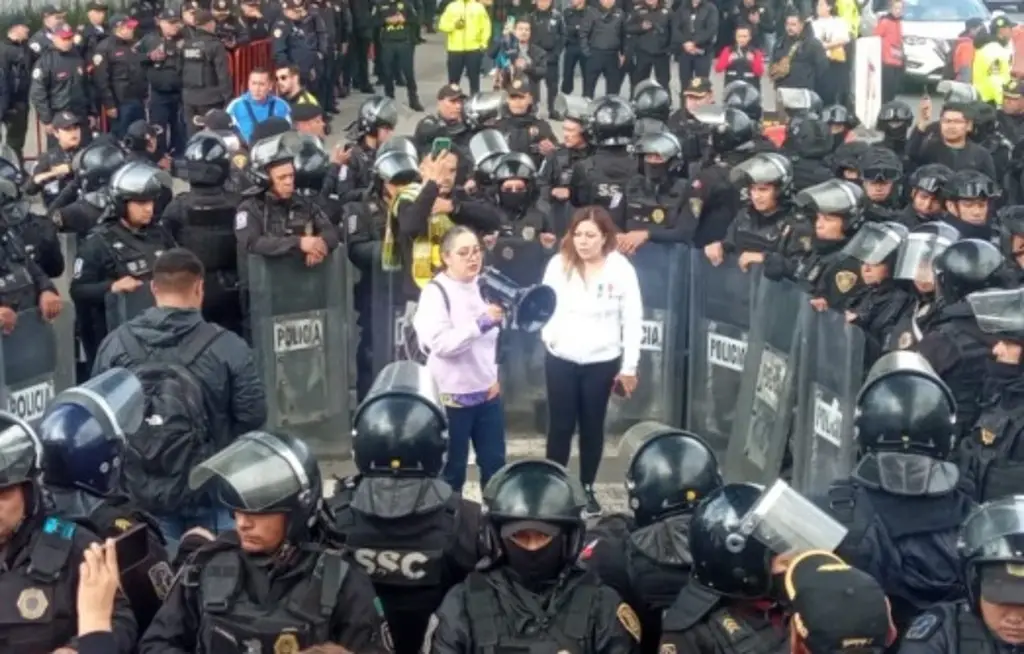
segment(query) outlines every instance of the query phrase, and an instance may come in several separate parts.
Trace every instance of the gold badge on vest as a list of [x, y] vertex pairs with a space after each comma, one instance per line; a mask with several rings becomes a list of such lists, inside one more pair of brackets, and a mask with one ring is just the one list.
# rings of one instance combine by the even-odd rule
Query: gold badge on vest
[[49, 605], [49, 601], [44, 591], [38, 588], [28, 588], [21, 591], [17, 601], [17, 607], [20, 615], [23, 619], [31, 621], [37, 620], [43, 617]]

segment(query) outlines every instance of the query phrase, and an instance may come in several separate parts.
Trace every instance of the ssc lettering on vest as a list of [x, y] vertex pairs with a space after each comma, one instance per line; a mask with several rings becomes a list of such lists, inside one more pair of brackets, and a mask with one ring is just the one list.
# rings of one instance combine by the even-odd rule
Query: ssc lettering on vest
[[48, 380], [43, 382], [29, 386], [25, 388], [16, 390], [12, 389], [9, 396], [8, 409], [14, 415], [26, 421], [32, 421], [41, 417], [49, 403], [55, 395], [55, 386], [53, 380]]
[[188, 59], [202, 59], [202, 50], [199, 48], [185, 48], [183, 51], [184, 57]]
[[322, 320], [313, 318], [307, 319], [287, 320], [275, 321], [274, 326], [274, 350], [277, 355], [302, 350], [314, 349], [323, 345], [324, 324]]
[[841, 447], [841, 434], [843, 415], [838, 399], [834, 398], [829, 401], [825, 400], [824, 393], [820, 390], [815, 388], [814, 421], [814, 432], [816, 436], [828, 441], [837, 447]]
[[758, 370], [755, 397], [766, 404], [773, 410], [779, 410], [782, 389], [787, 372], [787, 362], [785, 358], [773, 352], [766, 348], [762, 353], [762, 359]]
[[710, 365], [721, 367], [738, 372], [742, 372], [747, 349], [746, 341], [732, 338], [713, 332], [709, 332], [707, 342], [707, 358]]
[[383, 577], [398, 575], [412, 581], [424, 579], [428, 572], [422, 568], [430, 561], [429, 557], [425, 553], [414, 551], [405, 553], [387, 550], [380, 551], [368, 548], [360, 548], [355, 551], [354, 558], [365, 570], [372, 577]]
[[650, 321], [646, 320], [642, 322], [643, 335], [640, 347], [641, 351], [648, 351], [661, 352], [663, 348], [663, 323], [659, 321]]

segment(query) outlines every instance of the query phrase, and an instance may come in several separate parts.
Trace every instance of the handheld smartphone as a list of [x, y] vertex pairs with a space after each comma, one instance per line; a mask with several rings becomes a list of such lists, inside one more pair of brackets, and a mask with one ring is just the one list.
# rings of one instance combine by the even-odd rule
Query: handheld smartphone
[[446, 137], [438, 137], [433, 140], [431, 151], [431, 157], [434, 158], [438, 157], [441, 153], [451, 151], [452, 143], [451, 139]]
[[118, 561], [118, 567], [122, 570], [126, 570], [140, 563], [148, 554], [148, 531], [146, 523], [139, 523], [123, 533], [115, 539], [115, 545]]

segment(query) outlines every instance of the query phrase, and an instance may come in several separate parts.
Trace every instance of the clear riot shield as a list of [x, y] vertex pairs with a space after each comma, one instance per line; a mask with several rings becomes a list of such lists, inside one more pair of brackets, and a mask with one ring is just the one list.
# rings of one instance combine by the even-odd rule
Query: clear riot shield
[[347, 295], [344, 286], [349, 282], [345, 275], [346, 255], [344, 248], [337, 248], [323, 263], [311, 268], [298, 256], [272, 258], [250, 255], [248, 260], [250, 325], [257, 364], [267, 392], [269, 430], [282, 432], [304, 439], [317, 456], [346, 457], [350, 453], [348, 366], [348, 317], [345, 312]]
[[2, 337], [3, 367], [2, 406], [11, 413], [33, 425], [43, 416], [45, 410], [56, 394], [74, 385], [74, 357], [62, 359], [73, 353], [74, 315], [65, 302], [64, 310], [52, 323], [45, 320], [38, 308], [19, 312], [15, 329]]
[[746, 273], [739, 268], [737, 256], [730, 256], [718, 267], [713, 266], [700, 251], [691, 256], [689, 331], [690, 344], [687, 392], [687, 409], [685, 427], [703, 437], [719, 458], [723, 461], [734, 425], [746, 354], [756, 291], [761, 278], [756, 266]]
[[77, 256], [77, 235], [70, 233], [61, 233], [59, 237], [60, 245], [65, 264], [63, 274], [53, 280], [64, 303], [61, 319], [55, 329], [70, 326], [70, 335], [63, 334], [58, 336], [57, 344], [58, 350], [57, 358], [60, 366], [68, 366], [66, 373], [62, 373], [69, 381], [69, 385], [74, 385], [76, 381], [78, 351], [75, 304], [71, 301], [70, 288], [74, 273], [75, 263]]
[[[407, 271], [385, 271], [380, 263], [380, 257], [377, 253], [371, 277], [370, 312], [369, 325], [363, 324], [361, 338], [364, 342], [369, 341], [372, 363], [373, 378], [391, 362], [411, 358], [405, 355], [406, 350], [411, 348], [415, 352], [419, 351], [411, 322], [413, 314], [404, 299], [403, 287]], [[421, 354], [413, 360], [424, 362], [426, 357]], [[406, 345], [407, 336], [410, 343], [407, 349]]]
[[204, 284], [203, 316], [207, 321], [219, 324], [229, 329], [242, 325], [242, 313], [238, 269], [237, 242], [234, 227], [236, 209], [232, 207], [222, 208], [198, 207], [189, 210], [186, 223], [180, 233], [180, 246], [193, 252], [203, 262], [206, 274]]
[[638, 249], [631, 259], [638, 277], [644, 308], [643, 336], [638, 374], [639, 384], [631, 398], [621, 398], [613, 395], [606, 421], [608, 432], [620, 434], [639, 421], [654, 420], [670, 425], [681, 425], [683, 420], [686, 376], [685, 360], [689, 322], [688, 316], [689, 304], [688, 297], [691, 247], [685, 244], [647, 243]]
[[736, 417], [729, 442], [724, 471], [727, 480], [767, 484], [776, 479], [781, 472], [793, 419], [798, 361], [802, 340], [811, 309], [808, 296], [790, 281], [774, 282], [763, 278], [759, 283], [740, 388]]
[[149, 282], [147, 279], [138, 289], [129, 293], [114, 293], [108, 292], [105, 296], [105, 313], [108, 333], [155, 305], [155, 301], [150, 288]]
[[823, 496], [833, 481], [849, 474], [856, 461], [856, 446], [853, 431], [853, 421], [857, 394], [864, 377], [864, 334], [860, 328], [846, 323], [844, 313], [832, 310], [821, 312], [811, 312], [799, 362], [796, 421], [791, 446], [794, 459], [793, 486], [807, 496]]
[[[502, 332], [499, 342], [499, 376], [508, 431], [530, 434], [545, 433], [547, 424], [547, 408], [544, 369], [545, 349], [541, 340], [540, 331], [529, 332], [517, 329], [508, 329]], [[519, 237], [499, 237], [486, 254], [485, 262], [521, 286], [527, 287], [541, 283], [548, 261], [555, 250], [541, 246], [538, 233], [531, 227], [525, 227]]]

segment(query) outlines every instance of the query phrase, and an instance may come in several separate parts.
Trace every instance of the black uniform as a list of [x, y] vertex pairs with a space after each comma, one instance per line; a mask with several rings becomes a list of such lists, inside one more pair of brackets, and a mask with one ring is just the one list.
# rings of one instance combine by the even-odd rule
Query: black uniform
[[104, 24], [97, 25], [89, 23], [78, 27], [73, 38], [73, 42], [83, 59], [88, 62], [92, 62], [92, 56], [98, 44], [109, 36], [109, 32]]
[[623, 66], [619, 58], [625, 54], [625, 29], [626, 14], [616, 7], [605, 11], [602, 7], [590, 16], [584, 27], [589, 50], [584, 68], [584, 83], [583, 96], [594, 97], [598, 79], [604, 76], [606, 96], [618, 94], [622, 82]]
[[6, 143], [22, 158], [28, 126], [29, 94], [31, 83], [31, 54], [26, 42], [14, 42], [5, 36], [0, 42], [0, 69], [4, 82], [0, 87], [0, 120], [6, 127]]
[[198, 28], [186, 36], [182, 51], [183, 62], [182, 71], [183, 86], [182, 95], [186, 125], [190, 135], [201, 128], [196, 123], [196, 119], [202, 117], [210, 109], [223, 107], [233, 96], [232, 80], [229, 69], [227, 51], [216, 36]]
[[114, 108], [118, 112], [111, 130], [116, 136], [123, 137], [130, 123], [139, 118], [144, 117], [144, 98], [148, 95], [149, 84], [144, 62], [148, 61], [148, 57], [139, 51], [135, 42], [122, 39], [116, 36], [111, 36], [100, 43], [94, 51], [91, 61], [94, 66], [93, 73], [93, 81], [98, 93], [98, 103], [106, 109]]
[[[183, 76], [183, 50], [184, 40], [180, 35], [175, 38], [165, 38], [158, 31], [144, 35], [138, 45], [138, 50], [143, 58], [142, 63], [149, 86], [148, 124], [160, 126], [164, 131], [160, 136], [160, 151], [180, 155], [184, 150], [186, 139], [185, 119], [183, 115], [182, 98]], [[150, 56], [155, 52], [162, 52], [163, 56]]]
[[627, 36], [627, 55], [632, 61], [631, 86], [634, 90], [640, 82], [649, 78], [653, 72], [655, 79], [664, 88], [669, 88], [672, 33], [671, 16], [670, 9], [663, 7], [652, 8], [645, 4], [630, 13], [625, 29]]
[[[374, 5], [372, 11], [376, 27], [381, 30], [381, 51], [377, 53], [378, 72], [384, 87], [385, 95], [393, 98], [396, 77], [400, 76], [405, 82], [409, 96], [409, 103], [419, 105], [417, 83], [415, 78], [414, 61], [414, 39], [416, 35], [413, 31], [413, 24], [417, 17], [415, 8], [411, 3], [394, 0], [383, 0]], [[404, 17], [404, 22], [389, 23], [388, 19], [397, 16]]]
[[52, 278], [61, 277], [65, 268], [65, 262], [58, 235], [57, 226], [48, 216], [37, 214], [20, 206], [3, 210], [3, 218], [7, 221], [7, 225], [23, 240], [26, 252], [31, 259], [38, 264], [43, 273]]
[[16, 312], [37, 308], [40, 294], [46, 292], [57, 292], [55, 287], [49, 276], [45, 273], [29, 252], [27, 246], [13, 227], [7, 226], [0, 238], [0, 273], [4, 280], [4, 286], [0, 294], [0, 306], [8, 307]]
[[293, 65], [299, 68], [302, 85], [318, 95], [320, 80], [324, 73], [324, 62], [329, 46], [325, 25], [319, 16], [311, 14], [296, 22], [284, 17], [273, 24], [272, 58], [276, 67]]
[[564, 95], [572, 95], [574, 89], [575, 73], [578, 65], [581, 74], [586, 80], [587, 70], [587, 62], [591, 53], [588, 25], [597, 18], [598, 10], [586, 4], [580, 10], [570, 7], [565, 9], [564, 18], [566, 38], [565, 43], [565, 56], [561, 90]]
[[271, 33], [270, 22], [265, 16], [251, 17], [243, 14], [240, 18], [241, 25], [252, 41], [261, 41], [269, 38]]
[[[562, 52], [566, 44], [566, 26], [561, 12], [550, 7], [548, 11], [535, 10], [529, 16], [531, 27], [531, 43], [543, 50], [545, 54], [545, 63], [544, 78], [547, 97], [547, 106], [549, 115], [555, 114], [554, 101], [559, 91], [559, 71]], [[535, 102], [539, 102], [539, 96], [535, 94]]]
[[571, 192], [570, 203], [577, 208], [592, 205], [599, 205], [609, 210], [618, 227], [624, 227], [626, 220], [626, 190], [637, 169], [636, 159], [623, 147], [598, 147], [587, 157], [573, 166], [569, 185]]
[[76, 51], [63, 52], [50, 47], [39, 57], [33, 70], [29, 97], [33, 106], [37, 111], [40, 122], [45, 125], [50, 124], [57, 112], [69, 111], [81, 120], [83, 143], [87, 140], [89, 131], [88, 117], [94, 114], [93, 96], [84, 61]]
[[530, 113], [522, 115], [508, 115], [498, 121], [494, 128], [504, 135], [511, 151], [527, 154], [533, 159], [535, 166], [539, 169], [544, 158], [539, 149], [539, 142], [546, 140], [553, 144], [558, 141], [549, 123]]
[[27, 195], [41, 194], [44, 206], [50, 207], [64, 188], [73, 181], [73, 173], [69, 170], [67, 175], [49, 180], [39, 185], [33, 180], [37, 176], [46, 173], [61, 165], [70, 166], [75, 155], [81, 149], [65, 150], [58, 147], [50, 149], [39, 155], [36, 167], [31, 178], [25, 182], [23, 189]]

